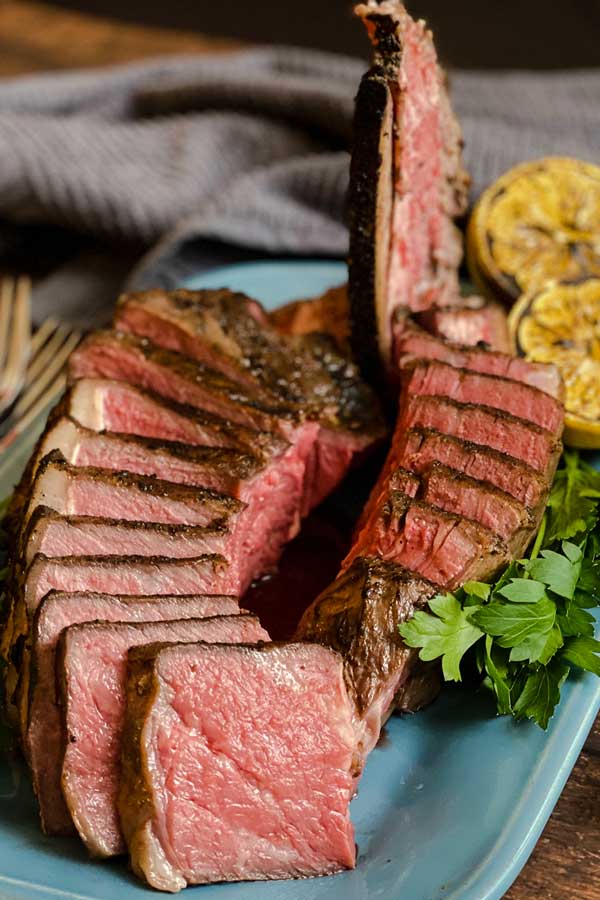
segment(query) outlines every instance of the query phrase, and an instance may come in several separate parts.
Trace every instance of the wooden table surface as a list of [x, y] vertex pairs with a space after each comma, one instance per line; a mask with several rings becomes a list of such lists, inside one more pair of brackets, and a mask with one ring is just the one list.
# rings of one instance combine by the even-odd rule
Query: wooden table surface
[[[130, 25], [68, 12], [40, 4], [0, 0], [0, 77], [60, 68], [83, 67], [122, 62], [147, 56], [183, 52], [223, 51], [233, 47], [230, 41], [204, 37], [200, 34]], [[506, 895], [506, 900], [600, 900], [600, 716], [589, 737], [573, 772], [533, 854], [518, 879]]]

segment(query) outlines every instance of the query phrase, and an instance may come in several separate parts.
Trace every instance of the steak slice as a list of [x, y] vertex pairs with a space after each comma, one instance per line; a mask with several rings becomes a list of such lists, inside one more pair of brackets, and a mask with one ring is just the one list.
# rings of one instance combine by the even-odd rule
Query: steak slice
[[[338, 351], [333, 341], [325, 335], [311, 334], [285, 338], [269, 325], [266, 313], [257, 318], [251, 311], [261, 307], [255, 301], [230, 291], [171, 291], [154, 290], [123, 296], [117, 308], [115, 324], [172, 351], [185, 352], [202, 364], [221, 373], [258, 401], [272, 409], [284, 410], [296, 422], [310, 420], [319, 422], [312, 463], [308, 463], [311, 506], [316, 505], [338, 484], [355, 457], [381, 438], [385, 431], [378, 404], [370, 389], [362, 382], [354, 365]], [[284, 434], [289, 437], [289, 423], [285, 423]]]
[[364, 362], [369, 373], [394, 375], [391, 332], [393, 312], [401, 306], [417, 312], [436, 304], [441, 306], [460, 301], [457, 269], [462, 254], [460, 237], [451, 219], [466, 209], [467, 179], [461, 164], [461, 134], [450, 107], [442, 71], [438, 65], [432, 37], [423, 22], [414, 22], [398, 0], [357, 5], [356, 12], [366, 27], [374, 49], [374, 65], [362, 80], [355, 108], [354, 141], [350, 178], [349, 207], [353, 212], [350, 224], [349, 287], [353, 350], [360, 360], [367, 335], [378, 335], [382, 357], [373, 373], [374, 347], [370, 346]]
[[265, 406], [261, 395], [248, 387], [244, 388], [220, 372], [179, 353], [161, 348], [144, 339], [128, 333], [113, 331], [96, 331], [85, 338], [70, 357], [69, 370], [72, 379], [98, 377], [121, 380], [158, 394], [177, 403], [192, 406], [249, 428], [280, 433], [287, 437], [294, 432], [295, 411], [282, 403], [278, 406]]
[[366, 757], [376, 744], [382, 727], [396, 705], [396, 697], [401, 693], [408, 696], [408, 687], [415, 675], [419, 674], [419, 691], [412, 691], [412, 706], [404, 708], [412, 711], [432, 700], [441, 687], [438, 667], [429, 665], [425, 668], [418, 662], [418, 651], [407, 647], [398, 633], [398, 625], [411, 618], [416, 609], [422, 609], [438, 590], [433, 584], [393, 562], [374, 557], [368, 558], [358, 556], [313, 603], [303, 615], [296, 633], [296, 639], [322, 644], [340, 652], [344, 656], [345, 679], [348, 691], [356, 707], [359, 750], [358, 770], [362, 770]]
[[88, 516], [63, 516], [48, 507], [38, 506], [31, 517], [24, 541], [24, 559], [27, 566], [38, 552], [50, 557], [73, 556], [99, 556], [112, 555], [117, 547], [123, 556], [160, 556], [180, 559], [216, 553], [228, 558], [233, 557], [235, 549], [232, 545], [232, 534], [223, 522], [208, 526], [194, 526], [132, 521]]
[[548, 431], [508, 413], [482, 405], [464, 404], [445, 397], [421, 395], [416, 397], [408, 396], [399, 427], [405, 430], [418, 426], [434, 429], [502, 452], [521, 460], [531, 466], [551, 481], [562, 449], [560, 442]]
[[57, 675], [60, 679], [65, 732], [62, 767], [62, 787], [65, 801], [79, 834], [91, 855], [105, 857], [124, 853], [126, 848], [121, 832], [117, 803], [120, 775], [121, 742], [126, 704], [127, 651], [131, 648], [161, 641], [184, 642], [206, 641], [226, 643], [268, 641], [270, 637], [253, 615], [237, 615], [197, 619], [187, 618], [179, 621], [90, 623], [69, 626], [61, 633], [57, 653]]
[[353, 790], [353, 767], [356, 749], [352, 704], [345, 686], [342, 656], [320, 645], [291, 643], [255, 647], [197, 644], [145, 647], [130, 651], [123, 753], [123, 775], [119, 799], [122, 826], [135, 872], [155, 888], [176, 891], [189, 884], [221, 881], [262, 880], [330, 874], [355, 866], [354, 832], [347, 813]]
[[119, 332], [96, 332], [81, 343], [70, 359], [70, 371], [73, 378], [99, 376], [126, 380], [137, 386], [154, 391], [176, 402], [189, 404], [221, 416], [245, 427], [277, 433], [293, 444], [296, 452], [305, 464], [304, 496], [302, 514], [306, 513], [337, 485], [346, 473], [349, 459], [354, 457], [356, 449], [353, 439], [342, 440], [341, 452], [331, 452], [337, 466], [333, 477], [325, 461], [322, 465], [317, 440], [320, 431], [317, 421], [300, 421], [291, 406], [265, 407], [255, 396], [220, 373], [175, 352], [157, 348], [147, 340]]
[[533, 468], [509, 455], [433, 429], [417, 427], [399, 433], [399, 438], [394, 450], [394, 462], [419, 474], [437, 460], [475, 479], [489, 481], [497, 488], [511, 495], [527, 508], [536, 511], [545, 505], [548, 488], [548, 480]]
[[278, 435], [248, 428], [192, 406], [180, 404], [122, 381], [100, 378], [82, 378], [73, 384], [67, 393], [64, 403], [65, 412], [85, 427], [98, 431], [124, 433], [194, 445], [228, 448], [251, 454], [258, 458], [281, 455], [287, 449], [288, 443]]
[[[56, 448], [76, 467], [104, 467], [119, 473], [123, 471], [161, 479], [163, 487], [168, 483], [203, 487], [202, 491], [188, 491], [198, 506], [206, 490], [221, 492], [242, 502], [240, 515], [230, 516], [232, 535], [229, 558], [240, 560], [246, 574], [245, 587], [254, 578], [273, 569], [281, 555], [284, 545], [298, 533], [305, 481], [305, 462], [293, 445], [281, 456], [267, 461], [230, 449], [192, 446], [174, 442], [163, 442], [153, 439], [94, 432], [63, 416], [50, 427], [39, 453]], [[126, 500], [132, 512], [155, 521], [163, 521], [154, 508], [146, 509], [148, 494], [143, 495], [143, 506]], [[102, 514], [114, 518], [123, 517], [123, 510], [112, 512], [101, 500]], [[77, 490], [86, 494], [85, 511], [97, 515], [87, 495], [89, 488], [85, 485]], [[106, 472], [99, 485], [95, 476], [94, 491], [106, 491]], [[182, 524], [190, 524], [188, 510], [178, 518]], [[178, 496], [172, 487], [168, 488], [169, 497]], [[75, 502], [75, 512], [82, 512], [81, 503]], [[76, 480], [80, 482], [84, 475], [78, 473]]]
[[483, 344], [491, 350], [507, 354], [511, 354], [511, 348], [506, 311], [502, 305], [494, 301], [488, 301], [476, 296], [462, 298], [460, 306], [432, 307], [417, 316], [419, 322], [428, 331], [444, 340], [468, 346], [473, 346]]
[[229, 574], [227, 560], [216, 554], [178, 560], [161, 557], [138, 557], [134, 556], [72, 557], [48, 558], [39, 553], [33, 560], [26, 575], [23, 594], [23, 610], [30, 618], [42, 599], [50, 590], [73, 591], [93, 591], [117, 595], [128, 594], [137, 596], [154, 594], [171, 595], [191, 595], [201, 593], [238, 595], [237, 586]]
[[249, 486], [265, 465], [260, 459], [234, 449], [197, 446], [151, 438], [112, 433], [107, 431], [98, 432], [84, 427], [68, 416], [55, 416], [50, 419], [40, 451], [40, 458], [53, 450], [59, 450], [66, 461], [75, 467], [93, 467], [150, 476], [174, 483], [205, 487], [244, 500], [243, 494], [251, 492]]
[[564, 386], [558, 369], [553, 365], [533, 362], [480, 347], [471, 347], [449, 342], [433, 335], [421, 328], [407, 315], [401, 314], [396, 317], [394, 327], [395, 357], [400, 365], [423, 359], [438, 360], [457, 367], [489, 375], [495, 375], [527, 384], [544, 392], [562, 402], [564, 395]]
[[183, 353], [220, 372], [268, 405], [292, 409], [298, 418], [316, 419], [325, 427], [345, 430], [365, 447], [382, 432], [382, 424], [377, 404], [370, 390], [362, 381], [355, 366], [337, 351], [334, 343], [327, 336], [315, 334], [284, 337], [270, 323], [267, 315], [255, 300], [229, 290], [167, 291], [157, 289], [123, 296], [116, 307], [115, 327], [148, 339], [158, 346]]
[[535, 518], [524, 506], [508, 494], [500, 490], [488, 481], [475, 479], [439, 462], [434, 462], [422, 474], [422, 488], [419, 496], [426, 502], [445, 510], [465, 517], [485, 526], [504, 540], [513, 559], [522, 557], [539, 523], [539, 515]]
[[59, 451], [54, 450], [43, 458], [39, 465], [30, 493], [28, 508], [23, 519], [25, 525], [36, 506], [43, 505], [65, 515], [86, 515], [170, 524], [207, 525], [224, 520], [232, 520], [247, 506], [240, 501], [214, 491], [189, 485], [174, 484], [157, 478], [93, 467], [78, 467], [69, 465]]
[[549, 431], [557, 438], [561, 436], [564, 423], [564, 407], [560, 402], [542, 391], [523, 383], [498, 376], [479, 373], [460, 368], [435, 360], [422, 360], [412, 363], [404, 372], [406, 394], [411, 397], [418, 395], [443, 396], [464, 403], [479, 404], [502, 410], [527, 421], [532, 422]]
[[147, 622], [236, 615], [239, 611], [236, 598], [223, 596], [142, 597], [114, 596], [91, 593], [66, 593], [51, 591], [39, 605], [32, 622], [30, 663], [31, 671], [24, 748], [32, 772], [34, 788], [39, 804], [42, 827], [46, 834], [72, 834], [76, 832], [62, 793], [61, 776], [64, 748], [59, 700], [56, 689], [55, 666], [56, 649], [60, 633], [70, 625], [94, 621], [117, 622]]
[[397, 563], [442, 587], [452, 590], [470, 580], [488, 581], [508, 560], [508, 550], [503, 541], [489, 529], [469, 519], [445, 511], [422, 501], [417, 501], [397, 491], [392, 491], [376, 507], [342, 564], [342, 570], [346, 570], [358, 556], [377, 557]]

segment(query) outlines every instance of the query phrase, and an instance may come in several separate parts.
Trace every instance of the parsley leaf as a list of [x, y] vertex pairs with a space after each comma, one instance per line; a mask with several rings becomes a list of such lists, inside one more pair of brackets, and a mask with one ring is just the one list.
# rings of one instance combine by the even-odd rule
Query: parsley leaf
[[532, 578], [545, 584], [556, 594], [569, 599], [573, 597], [576, 585], [578, 581], [581, 569], [582, 552], [577, 548], [574, 548], [579, 551], [579, 556], [574, 562], [566, 553], [565, 547], [571, 552], [575, 545], [563, 541], [563, 553], [548, 549], [542, 551], [540, 557], [527, 563], [526, 569]]
[[516, 718], [530, 718], [545, 730], [560, 698], [560, 688], [573, 665], [600, 676], [600, 641], [594, 638], [595, 618], [588, 610], [600, 606], [600, 475], [574, 451], [565, 453], [554, 483], [540, 529], [527, 559], [512, 561], [493, 585], [470, 581], [454, 594], [441, 595], [429, 602], [430, 612], [420, 611], [399, 629], [409, 646], [420, 648], [420, 658], [428, 660], [441, 658], [445, 680], [460, 680], [460, 665], [465, 654], [471, 652], [483, 685], [494, 693], [499, 714], [511, 714]]
[[528, 639], [539, 635], [546, 636], [553, 626], [556, 616], [556, 604], [546, 596], [535, 603], [521, 604], [513, 604], [495, 600], [473, 612], [471, 616], [473, 623], [481, 628], [484, 632], [498, 638], [498, 645], [505, 648], [514, 647]]
[[427, 661], [441, 657], [444, 677], [447, 681], [461, 681], [460, 662], [466, 651], [483, 636], [483, 632], [471, 623], [468, 616], [468, 611], [463, 609], [459, 601], [452, 594], [438, 595], [428, 602], [434, 615], [418, 610], [409, 621], [399, 626], [399, 631], [408, 646], [421, 648], [419, 656], [422, 660]]
[[574, 451], [565, 451], [563, 455], [563, 465], [557, 470], [548, 502], [548, 516], [545, 539], [547, 544], [559, 540], [572, 538], [582, 532], [589, 531], [596, 525], [598, 518], [597, 506], [600, 495], [600, 473], [581, 461], [578, 453]]
[[561, 655], [563, 659], [583, 669], [600, 676], [600, 642], [592, 637], [575, 637], [568, 640], [567, 641]]
[[568, 674], [568, 667], [557, 661], [552, 661], [549, 665], [541, 667], [534, 671], [528, 676], [523, 689], [513, 707], [516, 717], [533, 719], [545, 731], [560, 699], [560, 688]]

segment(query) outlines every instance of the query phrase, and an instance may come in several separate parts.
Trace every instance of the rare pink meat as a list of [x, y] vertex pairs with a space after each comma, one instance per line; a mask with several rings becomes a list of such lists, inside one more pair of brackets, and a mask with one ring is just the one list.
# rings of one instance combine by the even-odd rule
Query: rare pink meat
[[404, 375], [404, 389], [409, 396], [422, 395], [443, 396], [464, 403], [478, 404], [506, 411], [524, 420], [535, 423], [553, 433], [556, 438], [560, 438], [564, 422], [564, 409], [561, 403], [546, 393], [526, 384], [495, 375], [489, 375], [455, 367], [446, 363], [435, 360], [422, 360], [411, 363]]
[[563, 399], [564, 389], [559, 371], [555, 366], [527, 361], [521, 358], [479, 347], [470, 347], [446, 341], [427, 332], [414, 323], [408, 316], [402, 315], [397, 317], [394, 327], [395, 349], [395, 357], [400, 365], [423, 359], [436, 360], [458, 367], [490, 375], [495, 375], [521, 382], [541, 390], [560, 401]]
[[217, 555], [207, 555], [191, 559], [173, 559], [161, 557], [147, 557], [123, 556], [47, 558], [40, 554], [33, 559], [27, 573], [23, 593], [24, 604], [31, 616], [42, 599], [50, 590], [75, 591], [94, 591], [111, 594], [147, 595], [151, 594], [186, 595], [202, 593], [239, 595], [239, 580], [237, 574], [231, 572], [226, 559]]
[[131, 652], [122, 785], [119, 802], [123, 827], [134, 871], [156, 888], [175, 891], [194, 883], [299, 877], [329, 874], [355, 866], [354, 836], [348, 813], [352, 795], [355, 746], [353, 707], [344, 684], [342, 657], [316, 644], [267, 644], [261, 648], [191, 644], [159, 648], [142, 648]]
[[25, 561], [28, 565], [37, 553], [41, 553], [48, 557], [75, 556], [112, 556], [116, 547], [123, 556], [159, 556], [177, 559], [196, 557], [207, 554], [219, 554], [228, 559], [234, 558], [236, 549], [232, 542], [232, 534], [224, 523], [206, 526], [170, 525], [86, 516], [63, 516], [47, 507], [39, 506], [32, 515], [25, 541]]
[[90, 593], [63, 593], [52, 591], [44, 598], [35, 615], [31, 629], [30, 677], [31, 685], [24, 747], [31, 770], [43, 829], [47, 834], [68, 834], [75, 833], [72, 819], [64, 800], [61, 787], [61, 773], [64, 750], [61, 726], [61, 717], [56, 690], [55, 653], [60, 634], [67, 626], [90, 621], [119, 622], [149, 622], [237, 614], [239, 610], [236, 598], [222, 596], [148, 597], [133, 598]]
[[402, 417], [402, 428], [406, 429], [418, 426], [430, 428], [500, 451], [521, 460], [544, 474], [554, 471], [560, 452], [560, 444], [550, 432], [524, 420], [504, 412], [480, 405], [463, 404], [441, 396], [409, 396]]
[[[57, 667], [62, 683], [65, 734], [62, 785], [65, 801], [81, 838], [94, 856], [110, 856], [124, 852], [126, 848], [122, 838], [117, 807], [120, 768], [121, 738], [126, 702], [127, 652], [130, 648], [160, 641], [179, 642], [207, 641], [224, 643], [268, 641], [269, 637], [255, 617], [248, 614], [176, 621], [128, 623], [93, 623], [69, 626], [61, 635], [58, 652]], [[174, 785], [178, 793], [185, 791], [185, 786], [177, 784], [176, 775]], [[180, 826], [188, 833], [190, 825], [183, 819]], [[197, 701], [205, 702], [200, 694]]]

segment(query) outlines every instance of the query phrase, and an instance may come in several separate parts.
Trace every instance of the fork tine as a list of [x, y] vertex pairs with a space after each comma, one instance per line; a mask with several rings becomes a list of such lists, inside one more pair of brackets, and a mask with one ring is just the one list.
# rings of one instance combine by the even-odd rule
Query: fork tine
[[29, 365], [27, 370], [25, 382], [26, 387], [32, 383], [51, 361], [71, 332], [69, 328], [63, 325], [57, 325], [54, 332], [50, 338], [44, 345], [39, 353], [35, 356], [31, 355]]
[[50, 336], [58, 327], [58, 322], [54, 319], [50, 318], [45, 320], [33, 335], [31, 341], [31, 349], [30, 360], [33, 360], [38, 352], [44, 345]]
[[13, 416], [15, 420], [28, 414], [28, 411], [32, 404], [37, 404], [37, 399], [51, 382], [58, 377], [68, 358], [79, 342], [81, 337], [80, 333], [66, 331], [66, 339], [60, 348], [55, 352], [51, 361], [36, 379], [31, 381], [28, 388], [19, 399], [13, 410]]
[[0, 367], [4, 368], [8, 346], [9, 326], [13, 302], [14, 288], [14, 279], [5, 276], [0, 285]]
[[6, 450], [16, 439], [20, 435], [25, 431], [43, 409], [53, 401], [58, 398], [65, 388], [67, 380], [66, 374], [60, 374], [47, 388], [46, 390], [26, 412], [24, 416], [16, 421], [10, 429], [0, 440], [0, 453]]
[[2, 407], [6, 409], [13, 401], [23, 381], [29, 355], [31, 327], [31, 288], [30, 279], [21, 276], [16, 283], [13, 299], [13, 310], [11, 327], [8, 333], [8, 346], [4, 371], [0, 386]]

